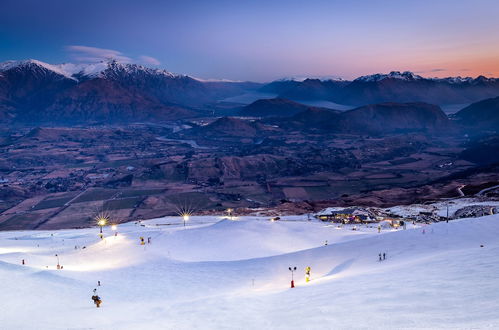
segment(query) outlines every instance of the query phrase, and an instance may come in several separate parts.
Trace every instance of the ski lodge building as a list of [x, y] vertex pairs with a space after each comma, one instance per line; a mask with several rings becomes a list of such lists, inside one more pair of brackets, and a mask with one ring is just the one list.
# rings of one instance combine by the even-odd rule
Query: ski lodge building
[[331, 207], [333, 208], [328, 208], [322, 211], [315, 216], [318, 219], [324, 221], [328, 221], [336, 223], [341, 223], [345, 224], [350, 223], [370, 223], [377, 222], [376, 218], [371, 216], [371, 215], [366, 209], [358, 207], [345, 208], [341, 208]]

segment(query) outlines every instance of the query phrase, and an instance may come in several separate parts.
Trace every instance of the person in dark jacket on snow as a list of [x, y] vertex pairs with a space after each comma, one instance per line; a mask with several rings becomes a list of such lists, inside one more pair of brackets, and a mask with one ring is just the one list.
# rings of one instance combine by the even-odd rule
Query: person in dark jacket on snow
[[94, 290], [94, 294], [91, 298], [98, 309], [100, 306], [100, 305], [102, 302], [101, 298], [97, 295], [96, 290], [95, 288]]

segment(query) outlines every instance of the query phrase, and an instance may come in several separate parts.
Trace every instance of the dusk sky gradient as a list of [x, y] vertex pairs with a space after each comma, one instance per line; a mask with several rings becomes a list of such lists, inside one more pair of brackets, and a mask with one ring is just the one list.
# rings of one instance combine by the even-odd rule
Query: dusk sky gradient
[[224, 78], [238, 80], [268, 81], [285, 77], [339, 77], [350, 79], [362, 75], [395, 70], [409, 70], [424, 76], [499, 76], [499, 1], [489, 0], [462, 1], [456, 0], [410, 1], [393, 0], [349, 1], [227, 1], [223, 0], [203, 1], [126, 1], [64, 0], [48, 1], [2, 0], [0, 15], [0, 61], [32, 58], [52, 63], [98, 60], [103, 57], [115, 57], [126, 62], [136, 62], [206, 79]]

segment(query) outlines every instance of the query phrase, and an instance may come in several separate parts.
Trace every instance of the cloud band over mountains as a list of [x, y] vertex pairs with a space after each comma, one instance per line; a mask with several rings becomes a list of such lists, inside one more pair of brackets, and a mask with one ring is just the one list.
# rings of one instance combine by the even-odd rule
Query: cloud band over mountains
[[80, 45], [70, 45], [65, 47], [65, 51], [66, 50], [73, 61], [81, 62], [86, 63], [92, 63], [111, 60], [115, 60], [119, 62], [126, 63], [139, 63], [147, 65], [152, 65], [154, 66], [162, 64], [158, 59], [147, 55], [142, 55], [135, 58], [127, 56], [121, 52], [116, 50], [95, 47]]

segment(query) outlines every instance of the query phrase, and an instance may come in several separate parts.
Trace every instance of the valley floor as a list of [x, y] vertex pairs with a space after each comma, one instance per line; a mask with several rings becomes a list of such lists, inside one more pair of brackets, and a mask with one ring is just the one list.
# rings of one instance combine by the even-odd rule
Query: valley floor
[[[380, 233], [373, 227], [336, 226], [299, 216], [287, 217], [273, 223], [262, 217], [241, 217], [234, 221], [213, 217], [192, 217], [184, 228], [180, 219], [172, 217], [119, 225], [116, 237], [110, 227], [105, 227], [103, 241], [98, 236], [99, 228], [49, 231], [12, 231], [0, 233], [0, 299], [3, 303], [0, 315], [0, 327], [6, 329], [375, 329], [497, 329], [499, 325], [499, 239], [499, 214], [480, 218], [457, 220], [424, 226], [409, 225], [406, 230], [384, 230]], [[90, 298], [94, 287], [104, 303], [97, 309]], [[295, 288], [290, 288], [291, 274], [287, 267], [296, 267]], [[311, 282], [305, 283], [304, 269], [311, 266]], [[56, 270], [57, 253], [63, 270]], [[384, 252], [387, 260], [379, 261], [378, 254]], [[145, 237], [146, 245], [140, 245], [139, 237]]]

